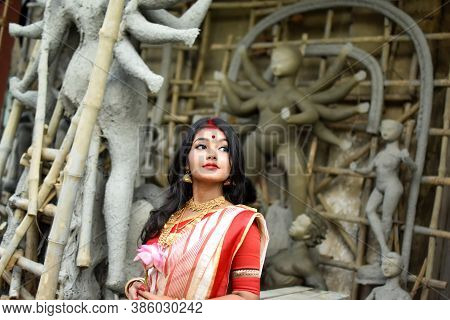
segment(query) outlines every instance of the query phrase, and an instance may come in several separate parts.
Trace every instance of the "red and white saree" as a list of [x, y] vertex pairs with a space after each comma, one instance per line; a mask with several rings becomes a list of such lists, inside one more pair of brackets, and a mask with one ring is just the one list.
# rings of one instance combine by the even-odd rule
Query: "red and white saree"
[[[226, 295], [230, 290], [230, 277], [233, 260], [247, 236], [251, 227], [253, 231], [258, 230], [259, 234], [259, 259], [256, 270], [252, 270], [251, 266], [246, 267], [245, 261], [240, 263], [244, 268], [234, 272], [240, 277], [250, 277], [257, 281], [259, 291], [259, 280], [269, 240], [264, 217], [253, 208], [241, 205], [236, 205], [224, 208], [208, 214], [191, 229], [183, 229], [175, 243], [168, 248], [166, 261], [163, 274], [155, 269], [150, 273], [151, 292], [160, 295], [181, 299], [207, 299]], [[150, 244], [157, 241], [158, 236], [146, 242]]]

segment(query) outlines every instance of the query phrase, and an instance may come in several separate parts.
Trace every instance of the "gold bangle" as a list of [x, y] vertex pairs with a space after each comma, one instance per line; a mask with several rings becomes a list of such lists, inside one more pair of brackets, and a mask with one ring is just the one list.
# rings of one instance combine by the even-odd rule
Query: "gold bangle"
[[133, 278], [128, 281], [125, 285], [124, 290], [126, 297], [129, 298], [129, 289], [134, 283], [135, 282], [139, 282], [143, 284], [145, 284], [145, 279], [141, 277], [136, 277], [138, 278]]

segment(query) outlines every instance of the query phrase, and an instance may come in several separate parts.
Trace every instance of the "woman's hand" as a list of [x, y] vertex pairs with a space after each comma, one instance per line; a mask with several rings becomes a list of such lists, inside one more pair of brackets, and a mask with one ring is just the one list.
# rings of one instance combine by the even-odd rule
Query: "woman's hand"
[[178, 300], [176, 299], [171, 297], [165, 296], [158, 296], [149, 292], [145, 290], [138, 290], [138, 300]]
[[142, 282], [136, 281], [129, 287], [128, 292], [128, 296], [129, 300], [139, 300], [140, 295], [138, 294], [141, 292], [146, 291], [146, 286]]

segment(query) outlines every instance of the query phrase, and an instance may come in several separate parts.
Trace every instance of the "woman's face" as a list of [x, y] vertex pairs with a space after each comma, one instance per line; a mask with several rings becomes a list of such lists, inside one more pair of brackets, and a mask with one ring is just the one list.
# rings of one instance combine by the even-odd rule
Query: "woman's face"
[[192, 147], [188, 155], [188, 166], [191, 172], [194, 184], [196, 180], [205, 182], [218, 183], [222, 183], [229, 177], [231, 168], [230, 162], [228, 142], [224, 133], [219, 128], [205, 128], [198, 131], [194, 137]]

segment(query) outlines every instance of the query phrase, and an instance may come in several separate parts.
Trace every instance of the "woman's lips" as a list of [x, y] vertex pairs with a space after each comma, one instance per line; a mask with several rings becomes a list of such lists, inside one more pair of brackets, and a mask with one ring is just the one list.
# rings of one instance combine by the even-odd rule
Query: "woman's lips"
[[212, 170], [217, 169], [218, 169], [220, 168], [216, 165], [212, 164], [207, 164], [201, 167]]

